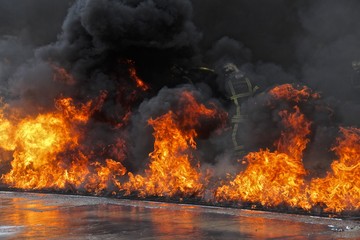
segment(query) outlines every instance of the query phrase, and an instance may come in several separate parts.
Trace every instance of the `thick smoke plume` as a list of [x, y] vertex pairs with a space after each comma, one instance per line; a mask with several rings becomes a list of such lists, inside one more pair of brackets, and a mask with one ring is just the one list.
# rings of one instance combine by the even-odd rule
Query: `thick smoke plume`
[[[359, 1], [348, 1], [344, 2], [319, 0], [313, 1], [235, 1], [229, 0], [225, 2], [194, 0], [194, 20], [203, 34], [201, 45], [206, 52], [204, 60], [220, 65], [229, 60], [237, 63], [260, 88], [261, 92], [274, 85], [286, 82], [307, 85], [321, 94], [322, 98], [315, 103], [308, 105], [306, 111], [308, 116], [313, 122], [313, 134], [305, 159], [305, 164], [312, 173], [327, 168], [333, 157], [329, 150], [333, 144], [333, 140], [338, 133], [338, 125], [359, 127], [360, 112], [359, 75], [353, 68], [351, 63], [359, 61], [360, 41], [359, 28], [360, 18], [357, 12], [360, 8]], [[247, 148], [269, 147], [279, 132], [273, 117], [273, 113], [261, 106], [261, 93], [244, 104], [250, 120], [243, 136]], [[268, 133], [267, 137], [261, 136], [264, 132]]]
[[[352, 63], [360, 60], [360, 2], [354, 0], [344, 1], [326, 0], [304, 1], [228, 0], [224, 1], [208, 0], [103, 0], [51, 1], [39, 0], [17, 5], [7, 0], [0, 2], [0, 19], [3, 24], [0, 28], [0, 90], [3, 97], [12, 107], [21, 108], [24, 115], [32, 115], [54, 109], [54, 99], [63, 96], [69, 96], [79, 103], [105, 95], [103, 107], [92, 116], [83, 145], [103, 153], [106, 157], [116, 159], [119, 154], [117, 148], [124, 147], [126, 168], [134, 172], [145, 168], [153, 144], [152, 129], [147, 124], [148, 118], [155, 118], [177, 107], [176, 102], [181, 91], [186, 90], [192, 92], [200, 102], [211, 102], [229, 112], [229, 119], [235, 108], [229, 99], [222, 67], [227, 62], [234, 62], [259, 89], [242, 107], [248, 116], [243, 128], [241, 137], [247, 151], [270, 147], [281, 131], [280, 120], [276, 114], [287, 103], [279, 103], [277, 107], [267, 108], [268, 88], [285, 83], [307, 85], [321, 94], [322, 98], [302, 106], [302, 110], [313, 123], [311, 140], [304, 159], [306, 167], [315, 175], [324, 173], [334, 155], [329, 151], [338, 132], [338, 125], [359, 127], [360, 111], [360, 74], [352, 68]], [[204, 166], [214, 167], [219, 175], [232, 170], [237, 163], [232, 153], [230, 120], [228, 126], [220, 132], [216, 130], [214, 123], [204, 122], [206, 134], [200, 134], [196, 154]], [[215, 70], [216, 76], [208, 79], [204, 76], [194, 77], [190, 83], [187, 78], [174, 74], [174, 66], [186, 70], [204, 66]], [[129, 67], [135, 67], [138, 75], [151, 88], [146, 91], [138, 89], [129, 71]], [[73, 78], [60, 77], [54, 78], [60, 68]], [[126, 139], [125, 147], [118, 139]]]

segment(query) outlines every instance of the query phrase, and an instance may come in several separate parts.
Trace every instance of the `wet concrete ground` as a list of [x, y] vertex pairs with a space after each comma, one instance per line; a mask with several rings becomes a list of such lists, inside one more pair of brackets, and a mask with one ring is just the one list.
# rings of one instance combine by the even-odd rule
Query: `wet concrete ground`
[[149, 239], [268, 239], [341, 239], [345, 238], [360, 239], [360, 222], [354, 221], [306, 216], [246, 210], [188, 205], [113, 199], [96, 197], [10, 192], [0, 192], [0, 239]]

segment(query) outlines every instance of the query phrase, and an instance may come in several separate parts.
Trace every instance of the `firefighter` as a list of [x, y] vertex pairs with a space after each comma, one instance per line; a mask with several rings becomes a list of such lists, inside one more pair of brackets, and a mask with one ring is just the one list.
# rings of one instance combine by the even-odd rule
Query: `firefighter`
[[236, 65], [230, 62], [223, 65], [223, 73], [225, 77], [227, 88], [228, 94], [230, 99], [235, 105], [235, 114], [231, 117], [232, 131], [232, 139], [234, 147], [235, 153], [240, 156], [244, 154], [245, 149], [243, 144], [239, 138], [239, 135], [241, 131], [241, 126], [247, 117], [241, 110], [241, 104], [247, 99], [252, 96], [258, 88], [257, 86], [253, 87], [251, 82], [244, 72], [238, 69]]

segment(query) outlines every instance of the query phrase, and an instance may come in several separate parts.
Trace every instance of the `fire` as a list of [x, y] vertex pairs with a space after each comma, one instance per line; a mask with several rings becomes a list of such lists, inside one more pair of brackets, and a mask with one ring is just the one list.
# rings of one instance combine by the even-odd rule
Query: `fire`
[[[304, 178], [306, 171], [302, 163], [302, 159], [303, 153], [309, 140], [310, 128], [311, 124], [300, 111], [299, 107], [295, 105], [290, 113], [287, 109], [280, 111], [279, 114], [282, 119], [283, 130], [279, 139], [275, 144], [276, 150], [272, 152], [268, 149], [252, 152], [245, 156], [244, 158], [248, 165], [245, 171], [241, 172], [228, 184], [220, 186], [215, 192], [215, 196], [218, 201], [241, 201], [246, 202], [259, 203], [264, 206], [276, 206], [284, 203], [290, 206], [300, 206], [307, 209], [310, 208], [305, 193], [305, 183]], [[290, 102], [298, 103], [317, 96], [310, 93], [308, 88], [302, 88], [298, 89], [289, 84], [274, 87], [270, 92], [274, 99], [281, 99]]]
[[[110, 182], [118, 186], [119, 183], [116, 177], [125, 174], [125, 169], [120, 163], [108, 158], [104, 167], [98, 162], [90, 163], [89, 158], [81, 149], [78, 141], [82, 138], [81, 133], [77, 128], [78, 124], [83, 124], [87, 122], [90, 116], [99, 106], [103, 100], [104, 94], [102, 93], [97, 101], [90, 101], [77, 107], [73, 103], [72, 98], [61, 98], [56, 101], [58, 111], [41, 114], [35, 117], [27, 117], [12, 124], [2, 113], [0, 121], [0, 129], [3, 133], [0, 143], [0, 147], [8, 151], [13, 151], [13, 159], [11, 162], [11, 171], [2, 176], [2, 182], [12, 187], [24, 189], [81, 189], [85, 183], [85, 191], [98, 193], [106, 187]], [[95, 171], [92, 171], [91, 165], [96, 165]], [[98, 181], [93, 181], [95, 174], [98, 177]]]
[[[273, 207], [283, 205], [310, 210], [315, 206], [324, 206], [325, 210], [334, 212], [351, 211], [359, 211], [360, 204], [360, 128], [341, 128], [342, 137], [337, 140], [337, 145], [333, 149], [339, 158], [331, 164], [331, 170], [326, 177], [305, 181], [307, 173], [302, 161], [303, 156], [310, 139], [311, 123], [300, 109], [307, 102], [321, 97], [308, 88], [285, 84], [269, 90], [268, 107], [277, 112], [280, 119], [281, 132], [272, 149], [261, 149], [247, 154], [242, 161], [247, 163], [247, 167], [227, 183], [221, 182], [216, 189], [208, 184], [217, 181], [200, 171], [200, 160], [195, 157], [197, 149], [196, 139], [203, 136], [204, 128], [203, 123], [215, 129], [224, 127], [227, 117], [226, 113], [218, 109], [217, 105], [210, 103], [206, 105], [199, 103], [191, 92], [185, 91], [181, 93], [177, 103], [166, 113], [153, 119], [148, 119], [148, 124], [153, 128], [154, 148], [149, 155], [149, 163], [147, 169], [137, 174], [127, 171], [123, 161], [126, 157], [126, 141], [119, 137], [115, 143], [103, 147], [112, 151], [111, 156], [103, 156], [88, 146], [83, 145], [88, 124], [93, 114], [101, 108], [108, 95], [105, 91], [100, 93], [99, 97], [79, 104], [69, 97], [61, 97], [55, 101], [54, 111], [20, 118], [17, 110], [11, 109], [4, 103], [0, 109], [0, 147], [4, 153], [12, 153], [12, 160], [1, 159], [1, 164], [8, 163], [11, 167], [10, 171], [2, 175], [1, 180], [6, 186], [28, 190], [37, 189], [60, 190], [69, 190], [73, 192], [86, 192], [97, 195], [106, 193], [145, 196], [177, 197], [181, 199], [185, 197], [209, 198], [209, 192], [213, 193], [214, 201], [223, 202], [228, 201]], [[129, 112], [123, 115], [123, 127], [130, 119]], [[120, 130], [117, 125], [112, 129]]]
[[65, 98], [61, 98], [59, 99], [55, 102], [55, 106], [58, 110], [62, 111], [62, 115], [66, 118], [72, 121], [78, 122], [85, 123], [89, 120], [89, 118], [93, 113], [101, 108], [107, 96], [107, 92], [106, 91], [102, 91], [96, 101], [91, 100], [79, 106], [75, 106], [74, 102], [73, 104], [73, 99], [69, 97]]
[[130, 60], [127, 60], [126, 62], [129, 66], [129, 72], [131, 79], [133, 79], [135, 82], [137, 87], [141, 89], [142, 91], [146, 91], [150, 89], [149, 85], [148, 85], [140, 78], [139, 77], [135, 68], [134, 63], [135, 65], [134, 61]]
[[305, 100], [312, 98], [316, 99], [320, 97], [321, 96], [317, 93], [313, 93], [307, 86], [297, 87], [297, 88], [290, 84], [285, 84], [274, 87], [270, 90], [270, 94], [276, 98], [279, 99], [285, 99], [288, 101], [292, 101], [298, 103]]
[[272, 152], [268, 149], [250, 153], [244, 158], [248, 163], [247, 169], [236, 176], [234, 180], [227, 185], [223, 185], [216, 190], [216, 199], [220, 201], [241, 201], [259, 203], [264, 206], [274, 206], [285, 203], [292, 206], [304, 205], [304, 197], [303, 193], [304, 187], [304, 176], [306, 172], [302, 164], [302, 153], [305, 148], [308, 141], [307, 136], [309, 133], [310, 124], [296, 106], [294, 112], [290, 113], [286, 111], [280, 113], [283, 119], [283, 123], [287, 129], [282, 134], [280, 139], [277, 144], [277, 150]]
[[90, 115], [90, 111], [92, 102], [88, 101], [86, 104], [82, 105], [80, 109], [77, 109], [75, 105], [73, 103], [73, 99], [71, 98], [63, 98], [56, 101], [56, 105], [55, 105], [58, 109], [63, 111], [63, 116], [64, 116], [75, 121], [79, 121], [85, 123], [88, 121]]
[[[276, 150], [272, 153], [268, 149], [250, 153], [244, 158], [249, 162], [246, 170], [240, 173], [228, 184], [219, 187], [215, 192], [215, 196], [218, 201], [239, 201], [255, 203], [259, 203], [264, 206], [276, 206], [284, 203], [290, 206], [302, 208], [308, 210], [317, 205], [325, 205], [325, 210], [336, 212], [360, 210], [360, 128], [341, 128], [343, 137], [338, 139], [338, 145], [333, 149], [339, 158], [331, 164], [332, 171], [328, 173], [326, 177], [314, 179], [309, 183], [304, 180], [306, 172], [302, 163], [303, 153], [309, 140], [307, 136], [310, 134], [310, 123], [300, 111], [299, 107], [295, 105], [291, 113], [285, 110], [280, 112], [284, 129], [279, 140], [275, 144]], [[311, 93], [307, 87], [296, 88], [287, 84], [273, 88], [270, 92], [276, 99], [281, 99], [297, 104], [312, 98], [319, 98], [318, 94]]]
[[58, 114], [42, 114], [33, 119], [29, 118], [22, 120], [16, 128], [15, 133], [15, 140], [16, 147], [13, 156], [13, 161], [11, 162], [12, 170], [2, 177], [4, 182], [14, 187], [26, 189], [39, 189], [49, 187], [60, 187], [62, 181], [61, 179], [65, 172], [57, 163], [56, 155], [61, 152], [67, 147], [71, 147], [77, 144], [78, 136], [72, 133], [64, 118]]
[[96, 167], [96, 173], [95, 173], [90, 176], [88, 181], [85, 187], [88, 191], [89, 192], [95, 192], [95, 194], [99, 194], [103, 191], [105, 190], [109, 190], [111, 187], [115, 190], [121, 189], [121, 184], [118, 178], [125, 175], [126, 173], [126, 168], [119, 162], [115, 161], [111, 159], [106, 159], [106, 166], [102, 166], [99, 162], [96, 162], [92, 164]]
[[7, 106], [5, 104], [4, 106], [0, 108], [0, 145], [4, 150], [9, 151], [14, 150], [16, 146], [14, 142], [14, 137], [15, 137], [13, 133], [14, 131], [14, 127], [11, 121], [5, 118], [4, 115], [4, 111]]
[[200, 176], [199, 172], [194, 168], [192, 166], [190, 161], [191, 157], [186, 151], [190, 148], [195, 148], [194, 138], [196, 135], [196, 131], [190, 131], [185, 133], [177, 126], [175, 113], [170, 112], [154, 120], [149, 120], [149, 124], [153, 126], [155, 132], [154, 134], [155, 140], [154, 147], [154, 151], [149, 155], [152, 160], [146, 173], [147, 173], [145, 177], [138, 175], [134, 176], [130, 174], [130, 180], [136, 184], [136, 190], [140, 190], [140, 195], [172, 196], [183, 193], [197, 194], [203, 187], [201, 183], [199, 182]]
[[171, 111], [155, 119], [151, 119], [147, 122], [154, 128], [154, 136], [155, 140], [154, 147], [154, 151], [149, 155], [151, 160], [148, 170], [145, 171], [145, 176], [129, 174], [130, 180], [126, 187], [129, 194], [132, 191], [138, 191], [140, 196], [154, 195], [159, 196], [201, 196], [204, 187], [200, 180], [201, 176], [199, 170], [199, 166], [194, 167], [192, 163], [194, 160], [190, 150], [196, 148], [195, 138], [197, 135], [195, 128], [199, 124], [198, 120], [200, 117], [213, 118], [222, 114], [217, 112], [215, 108], [207, 108], [205, 105], [197, 103], [193, 95], [188, 92], [184, 92], [179, 100], [180, 104], [186, 107], [178, 113]]
[[338, 145], [333, 149], [339, 158], [331, 164], [332, 171], [328, 173], [326, 177], [321, 179], [314, 179], [311, 183], [309, 189], [308, 189], [311, 201], [314, 203], [322, 203], [326, 205], [327, 210], [339, 212], [346, 210], [348, 211], [360, 209], [360, 129], [356, 128], [342, 128], [341, 130], [343, 137], [338, 139]]

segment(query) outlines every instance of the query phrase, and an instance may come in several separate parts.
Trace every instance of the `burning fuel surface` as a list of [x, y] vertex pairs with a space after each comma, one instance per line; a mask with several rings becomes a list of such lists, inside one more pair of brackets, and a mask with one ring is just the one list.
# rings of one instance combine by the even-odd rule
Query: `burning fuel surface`
[[[0, 168], [2, 188], [32, 191], [45, 191], [125, 197], [183, 201], [188, 198], [201, 203], [244, 207], [277, 209], [286, 208], [308, 213], [358, 214], [360, 206], [360, 99], [357, 85], [358, 72], [351, 69], [352, 62], [360, 56], [360, 33], [345, 27], [360, 24], [352, 9], [360, 9], [359, 3], [355, 1], [344, 2], [341, 9], [352, 19], [342, 19], [333, 23], [343, 29], [341, 33], [326, 27], [317, 14], [337, 19], [338, 2], [334, 1], [327, 5], [319, 0], [305, 5], [299, 2], [263, 3], [275, 11], [266, 24], [255, 16], [253, 24], [270, 31], [269, 38], [261, 39], [250, 26], [244, 26], [238, 31], [227, 26], [222, 28], [232, 39], [218, 29], [227, 22], [243, 19], [243, 13], [230, 10], [229, 5], [256, 13], [260, 11], [255, 5], [241, 1], [217, 8], [214, 1], [203, 7], [199, 1], [103, 1], [80, 0], [72, 1], [58, 34], [54, 39], [37, 39], [31, 34], [22, 34], [1, 27], [0, 52], [4, 56], [0, 61], [1, 104], [0, 121]], [[241, 83], [232, 97], [227, 89], [230, 77], [234, 81], [245, 78], [251, 86], [251, 93], [242, 92]], [[224, 14], [224, 20], [214, 27], [208, 27], [206, 9]], [[284, 50], [277, 55], [271, 52], [282, 36], [285, 42]], [[265, 26], [280, 23], [289, 31], [280, 34]], [[241, 155], [235, 154], [232, 138], [237, 140], [244, 150]], [[295, 15], [285, 22], [277, 18], [289, 11]], [[231, 63], [237, 74], [230, 74], [223, 69]], [[233, 116], [239, 116], [234, 132], [232, 121]], [[235, 105], [231, 99], [247, 95]], [[242, 43], [238, 32], [247, 34]], [[12, 6], [4, 3], [3, 8], [12, 11]], [[46, 2], [39, 1], [45, 10], [48, 6]]]

